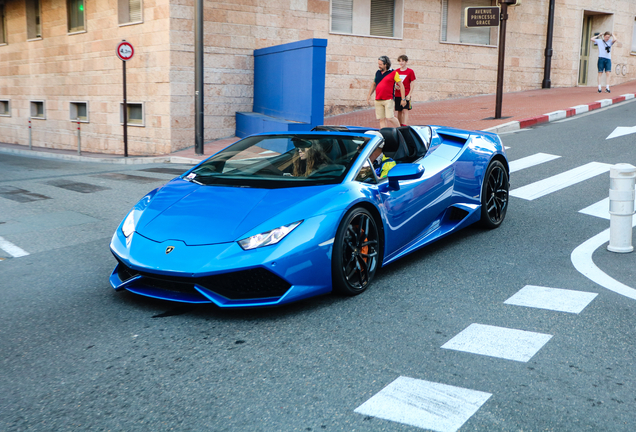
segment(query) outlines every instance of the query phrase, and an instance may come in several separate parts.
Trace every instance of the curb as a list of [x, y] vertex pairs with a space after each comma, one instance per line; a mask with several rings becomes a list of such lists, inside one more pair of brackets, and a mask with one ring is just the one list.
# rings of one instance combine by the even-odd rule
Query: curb
[[14, 154], [23, 156], [38, 157], [49, 159], [55, 159], [86, 162], [91, 162], [128, 165], [164, 163], [187, 164], [196, 165], [202, 161], [201, 160], [190, 158], [176, 156], [134, 157], [115, 157], [105, 158], [53, 153], [34, 150], [29, 150], [5, 148], [0, 147], [0, 153], [7, 154]]
[[555, 111], [538, 116], [517, 121], [513, 121], [486, 129], [484, 131], [499, 133], [510, 132], [534, 126], [538, 124], [552, 122], [594, 110], [602, 108], [628, 100], [636, 98], [636, 94], [629, 93], [610, 99], [602, 99], [590, 104], [574, 106], [564, 110]]

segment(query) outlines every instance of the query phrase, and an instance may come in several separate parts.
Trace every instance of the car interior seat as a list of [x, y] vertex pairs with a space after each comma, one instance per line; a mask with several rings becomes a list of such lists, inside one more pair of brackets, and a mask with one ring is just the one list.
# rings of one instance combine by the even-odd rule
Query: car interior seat
[[311, 129], [311, 131], [328, 131], [345, 132], [350, 130], [345, 126], [338, 126], [322, 125], [318, 125]]
[[417, 159], [424, 156], [428, 150], [426, 144], [416, 132], [408, 126], [396, 128], [405, 140], [410, 152], [410, 154], [414, 154], [415, 158]]
[[415, 152], [411, 153], [403, 136], [398, 132], [396, 128], [381, 128], [380, 132], [384, 138], [385, 142], [383, 152], [386, 156], [392, 158], [397, 163], [411, 162], [411, 161], [415, 160]]

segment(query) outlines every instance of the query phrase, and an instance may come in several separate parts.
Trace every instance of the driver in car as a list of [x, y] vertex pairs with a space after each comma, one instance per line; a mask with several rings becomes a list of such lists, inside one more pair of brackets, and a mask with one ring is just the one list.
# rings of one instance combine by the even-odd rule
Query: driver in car
[[299, 139], [297, 138], [292, 140], [297, 152], [297, 156], [294, 157], [293, 166], [293, 176], [298, 177], [307, 177], [312, 173], [332, 163], [319, 142], [305, 139]]

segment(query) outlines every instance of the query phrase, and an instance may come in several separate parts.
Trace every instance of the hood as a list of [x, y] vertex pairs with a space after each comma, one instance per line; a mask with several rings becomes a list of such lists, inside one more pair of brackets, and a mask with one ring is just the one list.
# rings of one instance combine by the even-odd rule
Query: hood
[[[175, 181], [174, 185], [168, 184], [158, 192], [142, 215], [137, 225], [136, 231], [145, 237], [158, 242], [169, 240], [180, 240], [191, 246], [233, 242], [252, 229], [282, 212], [319, 194], [334, 186], [317, 186], [294, 188], [266, 189], [214, 186], [201, 186], [186, 182], [187, 187]], [[297, 220], [289, 220], [284, 223], [291, 223]]]

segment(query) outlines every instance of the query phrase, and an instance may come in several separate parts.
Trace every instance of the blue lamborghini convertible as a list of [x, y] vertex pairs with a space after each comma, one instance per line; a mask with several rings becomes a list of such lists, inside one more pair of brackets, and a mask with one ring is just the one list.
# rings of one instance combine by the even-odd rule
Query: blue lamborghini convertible
[[[225, 308], [271, 306], [284, 304], [333, 291], [347, 295], [356, 295], [368, 288], [378, 269], [436, 240], [476, 222], [488, 228], [496, 228], [504, 221], [508, 205], [509, 167], [502, 143], [496, 134], [479, 131], [467, 131], [436, 126], [417, 126], [385, 129], [372, 133], [341, 127], [322, 126], [310, 132], [258, 134], [240, 140], [142, 198], [127, 215], [113, 236], [110, 247], [118, 263], [110, 277], [112, 287], [149, 297], [187, 303], [212, 303]], [[372, 158], [382, 159], [381, 153], [397, 162], [383, 179], [376, 172]]]

